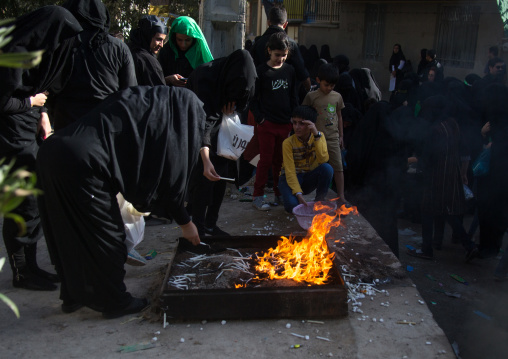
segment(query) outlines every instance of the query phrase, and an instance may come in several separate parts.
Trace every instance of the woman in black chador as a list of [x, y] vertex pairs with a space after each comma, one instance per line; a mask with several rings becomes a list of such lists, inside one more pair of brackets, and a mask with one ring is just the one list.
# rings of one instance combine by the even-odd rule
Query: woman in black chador
[[[63, 82], [70, 74], [70, 56], [74, 48], [80, 43], [76, 41], [76, 36], [82, 29], [78, 22], [70, 12], [60, 6], [46, 6], [18, 18], [14, 23], [16, 29], [9, 35], [13, 38], [1, 49], [6, 53], [14, 53], [41, 50], [45, 50], [40, 65], [28, 70], [20, 69], [0, 68], [0, 158], [6, 158], [8, 164], [12, 159], [16, 159], [14, 170], [23, 167], [29, 171], [35, 171], [35, 160], [39, 146], [37, 140], [43, 140], [50, 133], [51, 128], [46, 110], [43, 106], [46, 99], [46, 91], [54, 93], [61, 89]], [[36, 199], [30, 195], [13, 212], [21, 216], [26, 224], [26, 233], [20, 237], [18, 225], [12, 220], [5, 217], [3, 225], [3, 237], [13, 274], [13, 286], [33, 290], [55, 290], [56, 286], [51, 282], [58, 282], [58, 277], [42, 270], [38, 267], [36, 259], [37, 240], [43, 237]]]
[[206, 114], [206, 127], [201, 149], [201, 157], [193, 173], [190, 189], [189, 210], [201, 236], [206, 234], [217, 235], [229, 235], [216, 225], [221, 205], [226, 188], [226, 181], [219, 180], [219, 176], [228, 177], [228, 167], [230, 160], [217, 155], [217, 139], [223, 114], [231, 114], [236, 109], [239, 114], [246, 110], [255, 90], [256, 71], [252, 58], [246, 50], [237, 50], [227, 57], [220, 58], [204, 64], [196, 68], [188, 80], [187, 87], [193, 91], [203, 101]]
[[406, 60], [401, 48], [401, 44], [395, 44], [393, 47], [393, 51], [389, 63], [389, 71], [391, 75], [391, 78], [395, 78], [395, 87], [390, 89], [390, 91], [394, 91], [398, 89], [399, 83], [404, 79], [404, 74], [402, 70], [404, 67]]
[[421, 114], [427, 123], [428, 129], [422, 131], [422, 149], [418, 160], [423, 171], [422, 231], [422, 249], [411, 249], [407, 251], [408, 254], [420, 258], [433, 259], [433, 248], [441, 249], [446, 221], [450, 224], [454, 233], [461, 242], [466, 252], [466, 260], [471, 260], [477, 253], [476, 246], [467, 235], [462, 225], [460, 218], [465, 212], [465, 199], [463, 185], [465, 173], [461, 173], [461, 169], [466, 168], [462, 164], [464, 149], [463, 139], [458, 125], [454, 118], [450, 116], [451, 110], [450, 106], [451, 102], [442, 96], [433, 96], [424, 101]]
[[111, 96], [79, 121], [68, 126], [49, 138], [41, 149], [37, 159], [38, 176], [44, 194], [38, 198], [44, 232], [52, 260], [62, 281], [60, 297], [63, 301], [62, 308], [63, 312], [73, 312], [84, 305], [101, 312], [108, 319], [140, 311], [148, 305], [148, 299], [134, 298], [127, 291], [123, 281], [125, 273], [124, 266], [127, 255], [124, 226], [116, 197], [119, 192], [140, 212], [148, 212], [156, 205], [166, 211], [182, 228], [183, 236], [196, 245], [199, 241], [199, 236], [184, 207], [185, 194], [191, 171], [197, 160], [203, 132], [205, 115], [201, 101], [189, 90], [164, 86], [150, 87], [132, 87]]
[[54, 98], [54, 102], [50, 109], [55, 132], [80, 118], [113, 93], [137, 85], [136, 75], [132, 56], [128, 47], [121, 40], [109, 35], [110, 15], [105, 5], [99, 0], [68, 0], [63, 6], [69, 10], [80, 23], [84, 30], [79, 36], [81, 43], [78, 50], [73, 54], [73, 70], [68, 82], [62, 93]]

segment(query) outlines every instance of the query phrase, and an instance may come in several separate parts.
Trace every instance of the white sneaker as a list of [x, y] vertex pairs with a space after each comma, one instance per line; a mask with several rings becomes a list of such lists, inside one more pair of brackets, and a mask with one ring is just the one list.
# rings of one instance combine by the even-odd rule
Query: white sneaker
[[262, 196], [258, 196], [253, 198], [252, 206], [257, 209], [263, 211], [265, 211], [270, 210], [270, 206], [263, 201], [263, 197]]

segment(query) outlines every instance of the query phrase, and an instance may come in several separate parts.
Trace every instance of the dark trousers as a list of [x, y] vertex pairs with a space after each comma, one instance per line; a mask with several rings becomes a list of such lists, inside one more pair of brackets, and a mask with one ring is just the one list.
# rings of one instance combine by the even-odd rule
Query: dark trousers
[[507, 217], [506, 203], [497, 195], [496, 190], [491, 185], [489, 175], [482, 177], [478, 177], [478, 192], [477, 196], [478, 202], [478, 216], [480, 232], [480, 240], [479, 249], [481, 253], [487, 256], [496, 256], [501, 247], [503, 235], [507, 228], [508, 222]]
[[[14, 276], [17, 271], [27, 265], [36, 267], [36, 250], [37, 242], [43, 235], [36, 198], [33, 196], [27, 196], [18, 207], [11, 211], [14, 214], [21, 216], [25, 222], [26, 230], [24, 234], [20, 235], [20, 227], [15, 221], [9, 218], [4, 218], [2, 233], [4, 242]], [[35, 172], [35, 158], [38, 148], [35, 142], [15, 154], [7, 155], [5, 163], [9, 163], [12, 157], [16, 157], [16, 161], [11, 171], [12, 172], [22, 167], [28, 171]]]
[[[301, 173], [297, 175], [297, 178], [304, 195], [316, 190], [316, 196], [315, 201], [323, 201], [327, 194], [330, 183], [333, 177], [333, 168], [327, 163], [323, 163], [313, 170], [305, 173]], [[279, 177], [280, 190], [282, 194], [285, 209], [288, 213], [292, 213], [293, 208], [300, 204], [297, 198], [293, 193], [287, 182], [285, 174]]]
[[[226, 182], [222, 180], [218, 181], [211, 181], [203, 176], [203, 164], [200, 158], [198, 163], [193, 171], [190, 188], [189, 200], [190, 199], [189, 213], [200, 234], [203, 235], [205, 226], [211, 228], [215, 226], [219, 217], [219, 212], [224, 196], [226, 188]], [[228, 171], [228, 160], [210, 152], [210, 158], [215, 169], [218, 174], [223, 177], [227, 177]]]
[[433, 256], [433, 245], [437, 247], [442, 245], [443, 237], [444, 235], [445, 223], [448, 222], [452, 228], [454, 236], [460, 241], [465, 249], [469, 250], [474, 247], [474, 243], [469, 238], [462, 224], [461, 216], [457, 215], [434, 215], [427, 213], [422, 213], [422, 250], [425, 255], [429, 256]]

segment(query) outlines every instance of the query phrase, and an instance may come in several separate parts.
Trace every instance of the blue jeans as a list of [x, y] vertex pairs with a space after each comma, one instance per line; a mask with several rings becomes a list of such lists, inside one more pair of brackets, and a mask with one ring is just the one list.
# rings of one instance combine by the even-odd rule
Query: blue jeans
[[[327, 163], [325, 163], [320, 165], [315, 169], [309, 172], [297, 174], [297, 178], [304, 194], [308, 194], [316, 189], [316, 201], [321, 201], [325, 199], [333, 176], [333, 168]], [[284, 207], [287, 212], [292, 213], [293, 208], [299, 205], [298, 199], [293, 193], [287, 182], [285, 174], [279, 177], [279, 189], [283, 198], [284, 203]]]

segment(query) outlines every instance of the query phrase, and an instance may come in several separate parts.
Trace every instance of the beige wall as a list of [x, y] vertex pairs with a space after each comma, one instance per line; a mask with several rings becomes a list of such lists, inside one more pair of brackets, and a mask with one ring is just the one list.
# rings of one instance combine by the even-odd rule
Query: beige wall
[[[393, 44], [400, 43], [406, 58], [411, 60], [415, 71], [418, 64], [421, 48], [434, 48], [437, 15], [440, 2], [435, 1], [417, 2], [386, 2], [385, 32], [382, 57], [377, 61], [363, 59], [364, 22], [365, 1], [345, 2], [342, 5], [340, 26], [321, 26], [314, 24], [305, 24], [301, 27], [299, 43], [308, 47], [314, 43], [320, 50], [321, 45], [326, 44], [330, 46], [331, 55], [346, 54], [350, 59], [351, 68], [358, 67], [367, 67], [371, 69], [386, 99], [389, 79], [388, 64], [392, 51]], [[475, 1], [475, 4], [482, 6], [477, 47], [475, 69], [454, 68], [445, 66], [445, 76], [454, 76], [461, 79], [471, 72], [481, 75], [487, 59], [488, 48], [494, 44], [502, 45], [503, 27], [495, 0]], [[451, 6], [455, 2], [449, 2]]]

